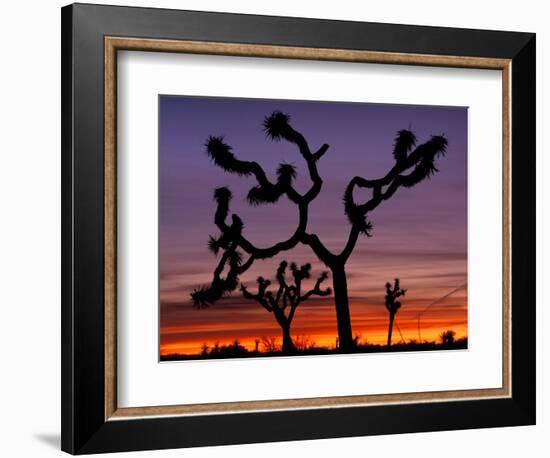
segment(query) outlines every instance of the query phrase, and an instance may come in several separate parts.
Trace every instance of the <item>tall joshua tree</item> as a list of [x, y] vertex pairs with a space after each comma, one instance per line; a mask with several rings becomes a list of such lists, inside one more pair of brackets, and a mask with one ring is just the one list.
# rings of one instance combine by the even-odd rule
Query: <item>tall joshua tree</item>
[[[269, 180], [264, 170], [256, 161], [240, 161], [222, 137], [210, 136], [206, 142], [206, 152], [215, 164], [226, 172], [242, 176], [253, 176], [257, 183], [248, 193], [248, 201], [252, 206], [276, 203], [283, 195], [298, 207], [298, 220], [294, 232], [286, 239], [267, 247], [257, 246], [243, 234], [243, 223], [238, 215], [232, 214], [228, 223], [229, 207], [232, 195], [228, 188], [219, 188], [213, 191], [217, 206], [214, 220], [220, 232], [220, 236], [210, 238], [209, 246], [214, 253], [223, 252], [216, 268], [210, 285], [197, 288], [191, 295], [197, 308], [205, 307], [236, 289], [238, 276], [250, 268], [255, 260], [271, 258], [278, 254], [292, 249], [299, 243], [308, 246], [332, 273], [333, 287], [340, 349], [351, 351], [354, 347], [349, 309], [348, 292], [345, 267], [361, 235], [371, 237], [372, 225], [369, 219], [370, 213], [386, 200], [390, 199], [399, 188], [409, 188], [428, 178], [437, 171], [435, 158], [445, 153], [447, 141], [443, 136], [433, 136], [426, 142], [416, 147], [416, 136], [410, 130], [402, 130], [397, 133], [393, 150], [394, 163], [385, 175], [376, 179], [368, 179], [358, 176], [351, 179], [343, 195], [344, 211], [350, 224], [347, 240], [340, 252], [332, 252], [324, 245], [317, 235], [308, 231], [309, 204], [320, 194], [323, 182], [316, 166], [330, 147], [324, 143], [318, 150], [312, 151], [304, 136], [290, 125], [290, 115], [275, 111], [264, 119], [263, 127], [268, 138], [274, 141], [284, 140], [295, 145], [306, 163], [311, 185], [305, 193], [301, 194], [292, 185], [297, 172], [292, 165], [283, 163], [277, 168], [277, 179], [273, 182]], [[362, 202], [355, 202], [354, 191], [359, 188], [371, 190], [370, 198]], [[222, 277], [226, 264], [230, 267], [226, 275]]]
[[394, 281], [393, 289], [388, 281], [386, 284], [385, 306], [389, 313], [389, 326], [388, 331], [387, 346], [390, 347], [391, 343], [392, 332], [394, 319], [397, 312], [401, 308], [401, 303], [398, 301], [396, 301], [397, 298], [405, 295], [406, 291], [405, 289], [401, 289], [400, 286], [399, 280], [397, 277]]
[[304, 292], [302, 281], [311, 277], [311, 265], [307, 263], [298, 268], [295, 263], [290, 263], [290, 269], [293, 279], [293, 283], [289, 283], [286, 278], [287, 261], [282, 261], [279, 266], [276, 273], [276, 278], [278, 285], [277, 290], [275, 294], [268, 289], [272, 282], [260, 276], [257, 279], [258, 291], [255, 295], [249, 292], [246, 286], [241, 283], [241, 290], [245, 298], [257, 301], [263, 308], [272, 313], [282, 330], [282, 353], [287, 354], [293, 353], [296, 350], [291, 336], [290, 329], [297, 307], [312, 296], [327, 296], [331, 294], [331, 288], [321, 289], [321, 285], [328, 277], [328, 272], [322, 272], [317, 279], [313, 288]]

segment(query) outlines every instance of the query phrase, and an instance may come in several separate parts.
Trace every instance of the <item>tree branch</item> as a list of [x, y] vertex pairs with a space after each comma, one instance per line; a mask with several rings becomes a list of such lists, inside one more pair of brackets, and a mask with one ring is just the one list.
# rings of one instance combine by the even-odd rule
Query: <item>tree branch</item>
[[[205, 308], [222, 298], [226, 294], [234, 290], [238, 284], [238, 271], [241, 264], [241, 253], [237, 251], [237, 245], [234, 241], [221, 257], [213, 273], [213, 280], [209, 286], [202, 286], [194, 290], [191, 294], [195, 307], [200, 308]], [[225, 278], [221, 277], [227, 263], [230, 267]]]
[[322, 243], [319, 238], [316, 234], [311, 234], [304, 232], [300, 237], [300, 242], [306, 245], [310, 246], [319, 259], [327, 265], [332, 265], [336, 257], [336, 256], [327, 249]]
[[[279, 242], [269, 247], [262, 248], [254, 246], [242, 233], [243, 223], [236, 213], [232, 215], [233, 222], [231, 226], [226, 224], [225, 220], [229, 211], [229, 203], [232, 197], [230, 191], [226, 188], [218, 188], [214, 194], [214, 199], [218, 202], [218, 207], [215, 214], [215, 223], [223, 235], [221, 239], [233, 240], [247, 253], [255, 259], [264, 259], [273, 257], [281, 252], [291, 250], [301, 241], [307, 225], [308, 213], [308, 205], [302, 203], [298, 206], [299, 210], [299, 218], [298, 225], [293, 235], [285, 241]], [[322, 245], [318, 249], [324, 248], [319, 240], [315, 245]]]
[[300, 194], [292, 187], [292, 182], [296, 174], [293, 166], [286, 164], [281, 164], [277, 172], [278, 178], [276, 183], [270, 182], [263, 168], [256, 161], [244, 161], [240, 160], [233, 154], [231, 146], [227, 144], [223, 141], [223, 137], [210, 136], [206, 143], [206, 147], [207, 153], [216, 165], [224, 170], [224, 171], [242, 176], [254, 175], [259, 185], [251, 189], [248, 196], [249, 200], [252, 204], [271, 203], [276, 202], [283, 194], [287, 194], [288, 198], [295, 203], [298, 203], [301, 198]]
[[299, 213], [298, 225], [291, 237], [268, 247], [257, 247], [242, 234], [243, 224], [239, 216], [233, 213], [231, 225], [226, 223], [232, 194], [228, 188], [215, 189], [214, 198], [218, 203], [214, 220], [221, 233], [218, 238], [210, 236], [209, 247], [215, 254], [221, 249], [226, 250], [233, 241], [249, 255], [249, 259], [237, 269], [236, 274], [241, 274], [251, 267], [255, 259], [264, 259], [273, 257], [281, 252], [291, 250], [300, 242], [310, 246], [322, 260], [329, 260], [333, 255], [322, 244], [317, 236], [306, 234], [309, 204], [320, 192], [323, 182], [319, 175], [316, 164], [329, 148], [327, 144], [322, 145], [313, 155], [303, 135], [291, 127], [289, 123], [290, 117], [279, 112], [274, 112], [264, 119], [264, 128], [268, 136], [273, 140], [284, 139], [297, 145], [299, 151], [306, 162], [312, 185], [303, 197], [291, 186], [296, 174], [294, 167], [288, 164], [281, 164], [277, 171], [277, 182], [273, 183], [269, 181], [264, 170], [257, 162], [240, 160], [233, 154], [231, 146], [225, 143], [222, 137], [209, 137], [206, 144], [207, 153], [215, 164], [227, 172], [245, 176], [254, 175], [259, 185], [251, 189], [248, 195], [249, 202], [253, 204], [276, 202], [284, 193], [293, 202], [298, 205]]
[[322, 296], [328, 296], [333, 292], [329, 286], [325, 289], [321, 289], [321, 285], [328, 277], [328, 272], [324, 271], [317, 279], [315, 284], [313, 288], [305, 293], [304, 295], [300, 296], [300, 302], [304, 301], [308, 299], [313, 295]]
[[[370, 180], [357, 176], [350, 181], [344, 194], [344, 204], [345, 212], [352, 225], [345, 247], [338, 256], [341, 262], [346, 262], [353, 250], [360, 234], [371, 235], [372, 225], [367, 218], [368, 213], [372, 212], [382, 201], [390, 199], [400, 187], [411, 187], [428, 178], [437, 171], [434, 161], [436, 157], [445, 153], [447, 144], [447, 140], [442, 136], [432, 136], [430, 140], [419, 146], [412, 153], [407, 153], [415, 146], [416, 138], [412, 132], [405, 130], [398, 132], [394, 146], [394, 156], [396, 163], [385, 176], [379, 179]], [[364, 188], [373, 190], [371, 198], [362, 204], [355, 204], [353, 193], [355, 188]], [[409, 174], [403, 173], [412, 168], [414, 168]]]
[[269, 297], [266, 291], [271, 283], [269, 280], [266, 280], [262, 277], [258, 277], [257, 281], [258, 287], [258, 293], [254, 294], [250, 293], [245, 285], [241, 283], [241, 290], [243, 297], [247, 299], [254, 300], [261, 304], [268, 312], [272, 312], [273, 310], [272, 304], [270, 304]]
[[312, 185], [305, 195], [301, 197], [301, 203], [310, 203], [320, 192], [323, 182], [318, 172], [316, 164], [319, 159], [325, 154], [329, 147], [327, 144], [322, 145], [317, 152], [312, 153], [307, 142], [302, 134], [294, 129], [289, 123], [290, 116], [280, 112], [276, 111], [264, 119], [264, 129], [268, 137], [278, 142], [282, 138], [294, 144], [298, 147], [299, 151], [306, 162]]

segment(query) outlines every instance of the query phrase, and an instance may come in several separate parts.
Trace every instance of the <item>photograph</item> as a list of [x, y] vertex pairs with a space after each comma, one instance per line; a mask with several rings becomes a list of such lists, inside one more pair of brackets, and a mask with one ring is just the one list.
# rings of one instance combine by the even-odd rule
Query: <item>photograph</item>
[[340, 101], [264, 99], [159, 94], [158, 98], [159, 198], [159, 358], [161, 362], [253, 357], [334, 355], [358, 353], [468, 350], [468, 107], [369, 103]]

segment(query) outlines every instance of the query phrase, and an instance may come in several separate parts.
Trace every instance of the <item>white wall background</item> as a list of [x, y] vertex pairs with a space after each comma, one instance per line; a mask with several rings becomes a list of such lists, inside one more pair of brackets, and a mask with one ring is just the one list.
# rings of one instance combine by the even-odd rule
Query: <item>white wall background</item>
[[[0, 455], [12, 457], [45, 457], [59, 455], [60, 403], [60, 60], [60, 7], [65, 3], [55, 0], [40, 1], [28, 0], [24, 2], [5, 2], [0, 9], [1, 66], [0, 80], [0, 357]], [[502, 457], [539, 456], [549, 449], [550, 421], [550, 401], [546, 390], [550, 348], [543, 334], [550, 325], [550, 314], [545, 311], [542, 285], [548, 280], [549, 245], [543, 239], [544, 229], [548, 230], [550, 209], [545, 205], [550, 187], [543, 183], [543, 115], [550, 107], [550, 96], [543, 86], [545, 60], [550, 44], [545, 3], [537, 0], [485, 2], [466, 0], [445, 4], [436, 0], [389, 0], [385, 2], [362, 2], [347, 0], [317, 2], [232, 0], [146, 1], [131, 0], [131, 5], [293, 16], [537, 32], [538, 86], [537, 124], [538, 136], [538, 338], [538, 426], [530, 427], [401, 435], [149, 452], [150, 456], [227, 457], [333, 456], [344, 454], [360, 456], [453, 457], [477, 456], [480, 452]], [[109, 0], [110, 4], [128, 4], [115, 0]], [[134, 453], [124, 456], [145, 456]]]

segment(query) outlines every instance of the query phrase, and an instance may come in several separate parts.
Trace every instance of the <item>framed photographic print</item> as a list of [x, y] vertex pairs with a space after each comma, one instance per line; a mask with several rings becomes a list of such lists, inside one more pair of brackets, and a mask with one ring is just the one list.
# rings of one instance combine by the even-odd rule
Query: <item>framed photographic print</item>
[[77, 4], [62, 8], [62, 239], [62, 450], [75, 454], [534, 424], [535, 415], [535, 34]]

